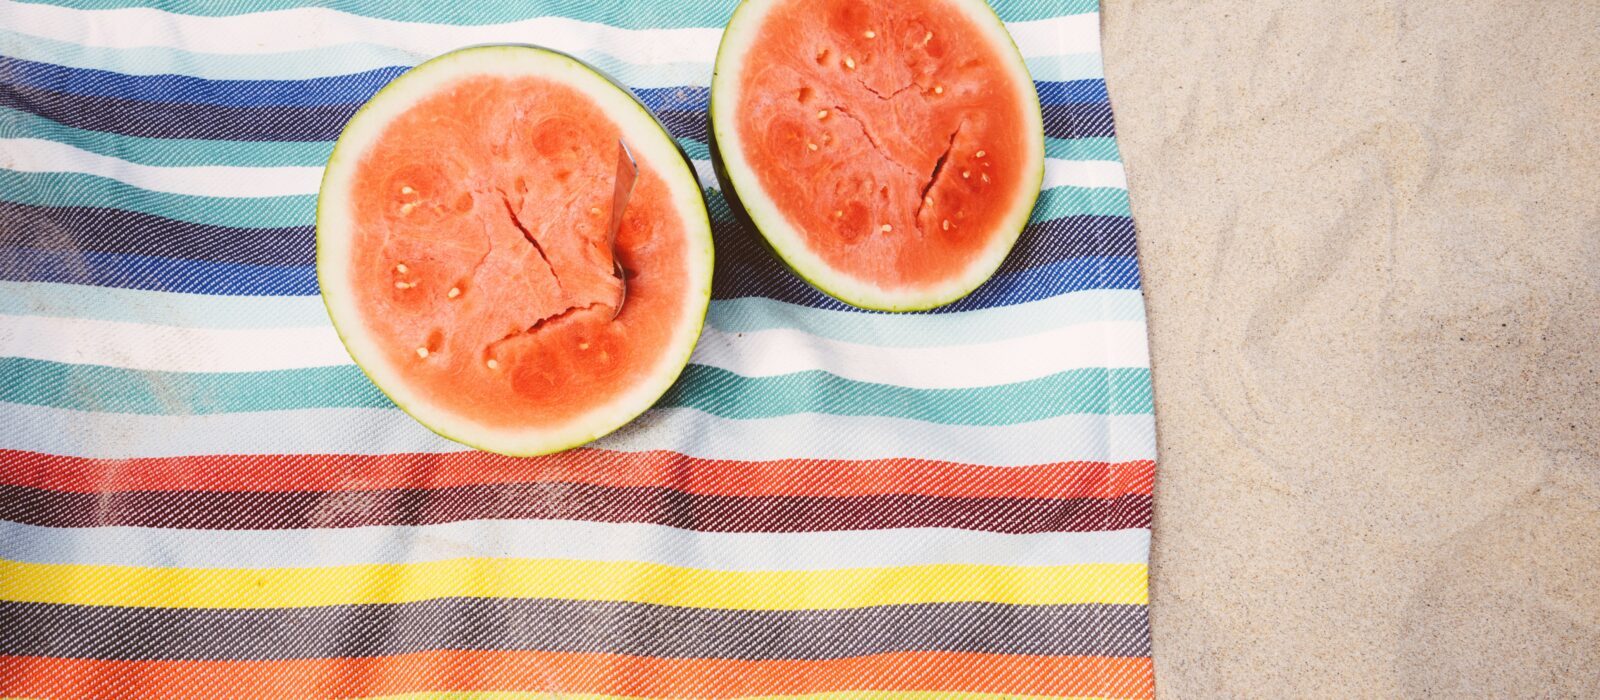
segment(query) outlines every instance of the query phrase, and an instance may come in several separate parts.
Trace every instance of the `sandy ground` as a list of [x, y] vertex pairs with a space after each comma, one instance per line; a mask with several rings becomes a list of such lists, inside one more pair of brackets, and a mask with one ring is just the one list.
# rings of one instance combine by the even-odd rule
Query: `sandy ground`
[[1519, 3], [1243, 0], [1149, 2], [1106, 0], [1103, 17], [1108, 82], [1129, 173], [1150, 317], [1160, 452], [1152, 581], [1158, 689], [1162, 698], [1600, 697], [1600, 0]]

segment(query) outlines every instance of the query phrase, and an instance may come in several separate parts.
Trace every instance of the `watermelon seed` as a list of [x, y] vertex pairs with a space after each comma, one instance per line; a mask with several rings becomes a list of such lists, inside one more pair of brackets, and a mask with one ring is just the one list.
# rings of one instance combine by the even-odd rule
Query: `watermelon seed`
[[876, 32], [872, 30], [868, 30], [864, 33], [864, 37], [868, 39], [872, 39], [876, 37]]
[[459, 288], [453, 287], [447, 292], [447, 297], [453, 299], [459, 296], [461, 292], [460, 292]]
[[970, 171], [963, 171], [962, 176], [965, 180], [966, 179], [970, 178]]
[[853, 70], [856, 66], [855, 62], [853, 58], [846, 56], [844, 63], [847, 69]]
[[834, 213], [834, 217], [837, 218], [842, 218], [843, 214], [842, 210], [835, 210]]
[[930, 195], [929, 197], [924, 197], [924, 204], [928, 206], [932, 206], [934, 202]]
[[586, 342], [580, 342], [578, 346], [580, 350], [585, 350], [589, 349], [590, 345]]
[[416, 207], [416, 202], [410, 202], [401, 205], [399, 210], [402, 215], [407, 215], [410, 211]]
[[986, 173], [981, 174], [981, 180], [985, 183], [990, 183], [990, 176]]
[[425, 359], [429, 356], [429, 352], [428, 348], [424, 347], [418, 347], [416, 350], [417, 357]]
[[415, 286], [415, 283], [409, 283], [401, 281], [398, 281], [394, 283], [395, 288], [400, 289], [407, 289]]
[[592, 207], [589, 211], [590, 215], [597, 216], [601, 213], [600, 209], [596, 207]]
[[982, 158], [986, 156], [986, 151], [980, 150], [975, 153], [975, 157]]
[[487, 359], [485, 363], [488, 368], [492, 370], [494, 369], [498, 369], [499, 364], [496, 359], [491, 358]]
[[942, 229], [948, 231], [951, 227], [951, 222], [947, 219], [942, 222]]
[[397, 264], [395, 270], [399, 273], [403, 274], [408, 272], [408, 269], [406, 265], [402, 263]]
[[925, 45], [930, 42], [933, 37], [933, 33], [931, 31], [926, 33], [922, 43]]
[[813, 151], [817, 151], [819, 148], [816, 143], [808, 143], [807, 146], [809, 150]]
[[892, 225], [888, 224], [883, 224], [880, 228], [882, 232], [888, 233], [892, 231]]
[[936, 86], [934, 89], [935, 94], [943, 94], [944, 90], [942, 86]]
[[411, 194], [415, 193], [415, 189], [407, 185], [400, 188], [400, 192], [403, 194]]
[[829, 116], [829, 111], [825, 109], [818, 111], [817, 116], [819, 120], [825, 119]]

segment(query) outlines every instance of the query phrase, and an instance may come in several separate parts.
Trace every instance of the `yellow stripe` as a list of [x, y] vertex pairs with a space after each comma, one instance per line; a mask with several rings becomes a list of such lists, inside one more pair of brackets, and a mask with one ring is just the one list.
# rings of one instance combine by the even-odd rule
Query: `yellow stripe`
[[749, 572], [711, 571], [632, 562], [465, 558], [424, 563], [312, 568], [240, 569], [197, 569], [38, 564], [0, 560], [0, 600], [59, 604], [213, 608], [268, 608], [350, 604], [401, 603], [447, 597], [551, 598], [572, 600], [627, 601], [690, 607], [779, 610], [854, 608], [877, 605], [972, 601], [1018, 604], [1148, 604], [1147, 569], [1144, 564], [1093, 564], [1045, 567], [950, 565], [817, 571]]

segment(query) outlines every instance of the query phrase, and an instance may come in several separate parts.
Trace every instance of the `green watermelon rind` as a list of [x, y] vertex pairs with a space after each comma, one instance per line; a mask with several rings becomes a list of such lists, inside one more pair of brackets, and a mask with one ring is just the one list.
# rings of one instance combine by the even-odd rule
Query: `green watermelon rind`
[[[759, 0], [741, 0], [730, 18], [715, 59], [708, 109], [710, 125], [709, 138], [713, 169], [725, 198], [740, 220], [760, 232], [763, 243], [788, 269], [824, 294], [861, 309], [889, 312], [925, 311], [956, 302], [987, 282], [998, 270], [1021, 235], [1039, 199], [1045, 172], [1042, 107], [1024, 59], [1004, 23], [984, 0], [945, 0], [968, 10], [968, 19], [987, 24], [999, 44], [1003, 37], [1002, 54], [1014, 61], [1012, 67], [1024, 81], [1024, 88], [1018, 91], [1018, 98], [1029, 111], [1038, 134], [1037, 147], [1032, 155], [1032, 182], [1020, 186], [1018, 199], [1032, 195], [1024, 207], [1013, 210], [1012, 222], [992, 245], [999, 252], [979, 266], [960, 283], [934, 288], [919, 295], [852, 293], [844, 288], [858, 284], [819, 261], [810, 265], [800, 258], [810, 252], [788, 250], [773, 231], [782, 224], [783, 215], [775, 210], [765, 215], [747, 205], [751, 198], [740, 194], [741, 190], [758, 195], [761, 189], [752, 174], [737, 179], [727, 161], [728, 153], [720, 147], [734, 129], [730, 118], [719, 119], [719, 93], [725, 95], [740, 66], [730, 65], [729, 42], [739, 40], [744, 32], [759, 32], [757, 25], [747, 26], [751, 6], [769, 5]], [[797, 240], [793, 247], [804, 248]]]
[[[374, 386], [401, 410], [438, 436], [473, 448], [514, 457], [531, 457], [557, 453], [593, 442], [612, 433], [642, 415], [665, 395], [688, 365], [703, 329], [710, 302], [714, 255], [709, 214], [689, 155], [685, 152], [660, 121], [626, 85], [591, 64], [563, 52], [530, 44], [490, 44], [465, 47], [436, 56], [403, 73], [377, 92], [352, 115], [334, 145], [320, 183], [316, 209], [317, 235], [317, 266], [321, 300], [338, 337], [357, 366]], [[384, 93], [407, 83], [437, 67], [485, 52], [510, 52], [525, 55], [539, 54], [546, 60], [564, 62], [597, 77], [621, 93], [655, 128], [681, 159], [681, 176], [691, 183], [698, 206], [685, 212], [682, 201], [673, 200], [689, 225], [689, 255], [704, 254], [704, 275], [698, 285], [690, 284], [698, 308], [687, 316], [694, 329], [680, 357], [660, 361], [659, 367], [668, 368], [653, 376], [671, 375], [647, 401], [633, 401], [600, 427], [560, 439], [537, 443], [529, 449], [505, 448], [456, 430], [446, 430], [418, 412], [412, 402], [396, 395], [362, 360], [352, 346], [351, 330], [340, 320], [324, 284], [325, 272], [336, 262], [328, 260], [323, 238], [327, 229], [324, 206], [335, 164], [344, 160], [341, 150], [350, 131], [364, 127], [366, 118], [382, 107]], [[402, 103], [400, 110], [412, 103]]]

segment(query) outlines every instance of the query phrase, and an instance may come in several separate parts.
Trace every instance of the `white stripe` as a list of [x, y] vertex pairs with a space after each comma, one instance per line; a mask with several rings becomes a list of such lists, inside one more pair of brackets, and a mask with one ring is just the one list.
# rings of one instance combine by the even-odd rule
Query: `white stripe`
[[[177, 14], [149, 8], [87, 10], [7, 1], [0, 5], [7, 29], [53, 40], [106, 48], [172, 47], [202, 53], [233, 54], [261, 54], [345, 45], [359, 38], [379, 37], [384, 45], [423, 55], [433, 55], [473, 44], [534, 42], [569, 53], [603, 52], [630, 63], [644, 65], [687, 62], [713, 63], [722, 32], [721, 28], [627, 29], [563, 18], [543, 17], [495, 25], [462, 26], [403, 22], [354, 15], [323, 8], [304, 8], [218, 17]], [[1097, 12], [1006, 24], [1024, 57], [1100, 52]]]
[[[105, 177], [147, 190], [183, 195], [221, 197], [258, 197], [318, 194], [323, 169], [319, 167], [235, 167], [223, 166], [167, 167], [143, 165], [91, 152], [58, 142], [29, 138], [0, 139], [0, 169], [34, 173], [69, 172]], [[1117, 161], [1076, 161], [1046, 158], [1044, 187], [1127, 188], [1123, 168]], [[693, 169], [702, 188], [720, 189], [711, 162], [707, 160], [692, 160]]]
[[1079, 161], [1050, 158], [1045, 160], [1045, 173], [1042, 189], [1058, 187], [1105, 188], [1128, 189], [1123, 164], [1117, 161]]
[[165, 167], [144, 165], [90, 152], [59, 142], [28, 138], [0, 139], [0, 168], [24, 172], [74, 172], [109, 178], [147, 190], [184, 195], [224, 197], [260, 197], [314, 194], [319, 190], [322, 167], [267, 167], [257, 168], [221, 166]]
[[690, 361], [727, 369], [743, 376], [762, 377], [819, 369], [848, 379], [923, 389], [938, 389], [1009, 384], [1085, 367], [1148, 367], [1144, 324], [1136, 321], [1109, 321], [1073, 325], [1037, 334], [991, 342], [933, 347], [877, 347], [819, 338], [798, 330], [778, 329], [735, 335], [707, 328]]
[[[1021, 466], [1068, 461], [1123, 461], [1155, 459], [1154, 420], [1149, 414], [1113, 415], [1076, 414], [1021, 424], [993, 426], [934, 425], [907, 419], [799, 414], [752, 420], [723, 419], [690, 408], [653, 409], [593, 446], [627, 453], [667, 449], [698, 458], [746, 460], [809, 459], [922, 459], [997, 466]], [[213, 454], [378, 454], [416, 452], [439, 453], [464, 451], [462, 446], [439, 437], [396, 409], [314, 409], [252, 413], [180, 416], [96, 413], [0, 402], [0, 448], [91, 458], [116, 459]]]
[[481, 520], [436, 525], [252, 531], [181, 530], [131, 527], [51, 528], [0, 521], [0, 559], [43, 564], [73, 564], [88, 561], [99, 565], [168, 568], [285, 568], [418, 563], [469, 557], [547, 559], [611, 562], [635, 561], [705, 570], [732, 571], [792, 571], [958, 564], [1006, 566], [1057, 566], [1094, 563], [1143, 564], [1148, 560], [1149, 530], [1013, 534], [930, 528], [838, 532], [760, 533], [696, 532], [650, 524], [567, 521]]
[[720, 191], [720, 185], [716, 177], [711, 161], [705, 160], [692, 159], [691, 164], [696, 174], [699, 183], [703, 189], [715, 189]]
[[[787, 328], [731, 333], [707, 325], [690, 361], [751, 377], [768, 377], [819, 369], [851, 380], [926, 389], [986, 386], [1018, 382], [1085, 367], [1148, 367], [1144, 323], [1137, 321], [1102, 321], [1077, 324], [1029, 335], [988, 342], [930, 347], [881, 347], [830, 339]], [[0, 355], [74, 364], [100, 365], [150, 371], [189, 372], [250, 372], [350, 365], [350, 358], [331, 326], [260, 329], [206, 329], [75, 318], [0, 315]]]

